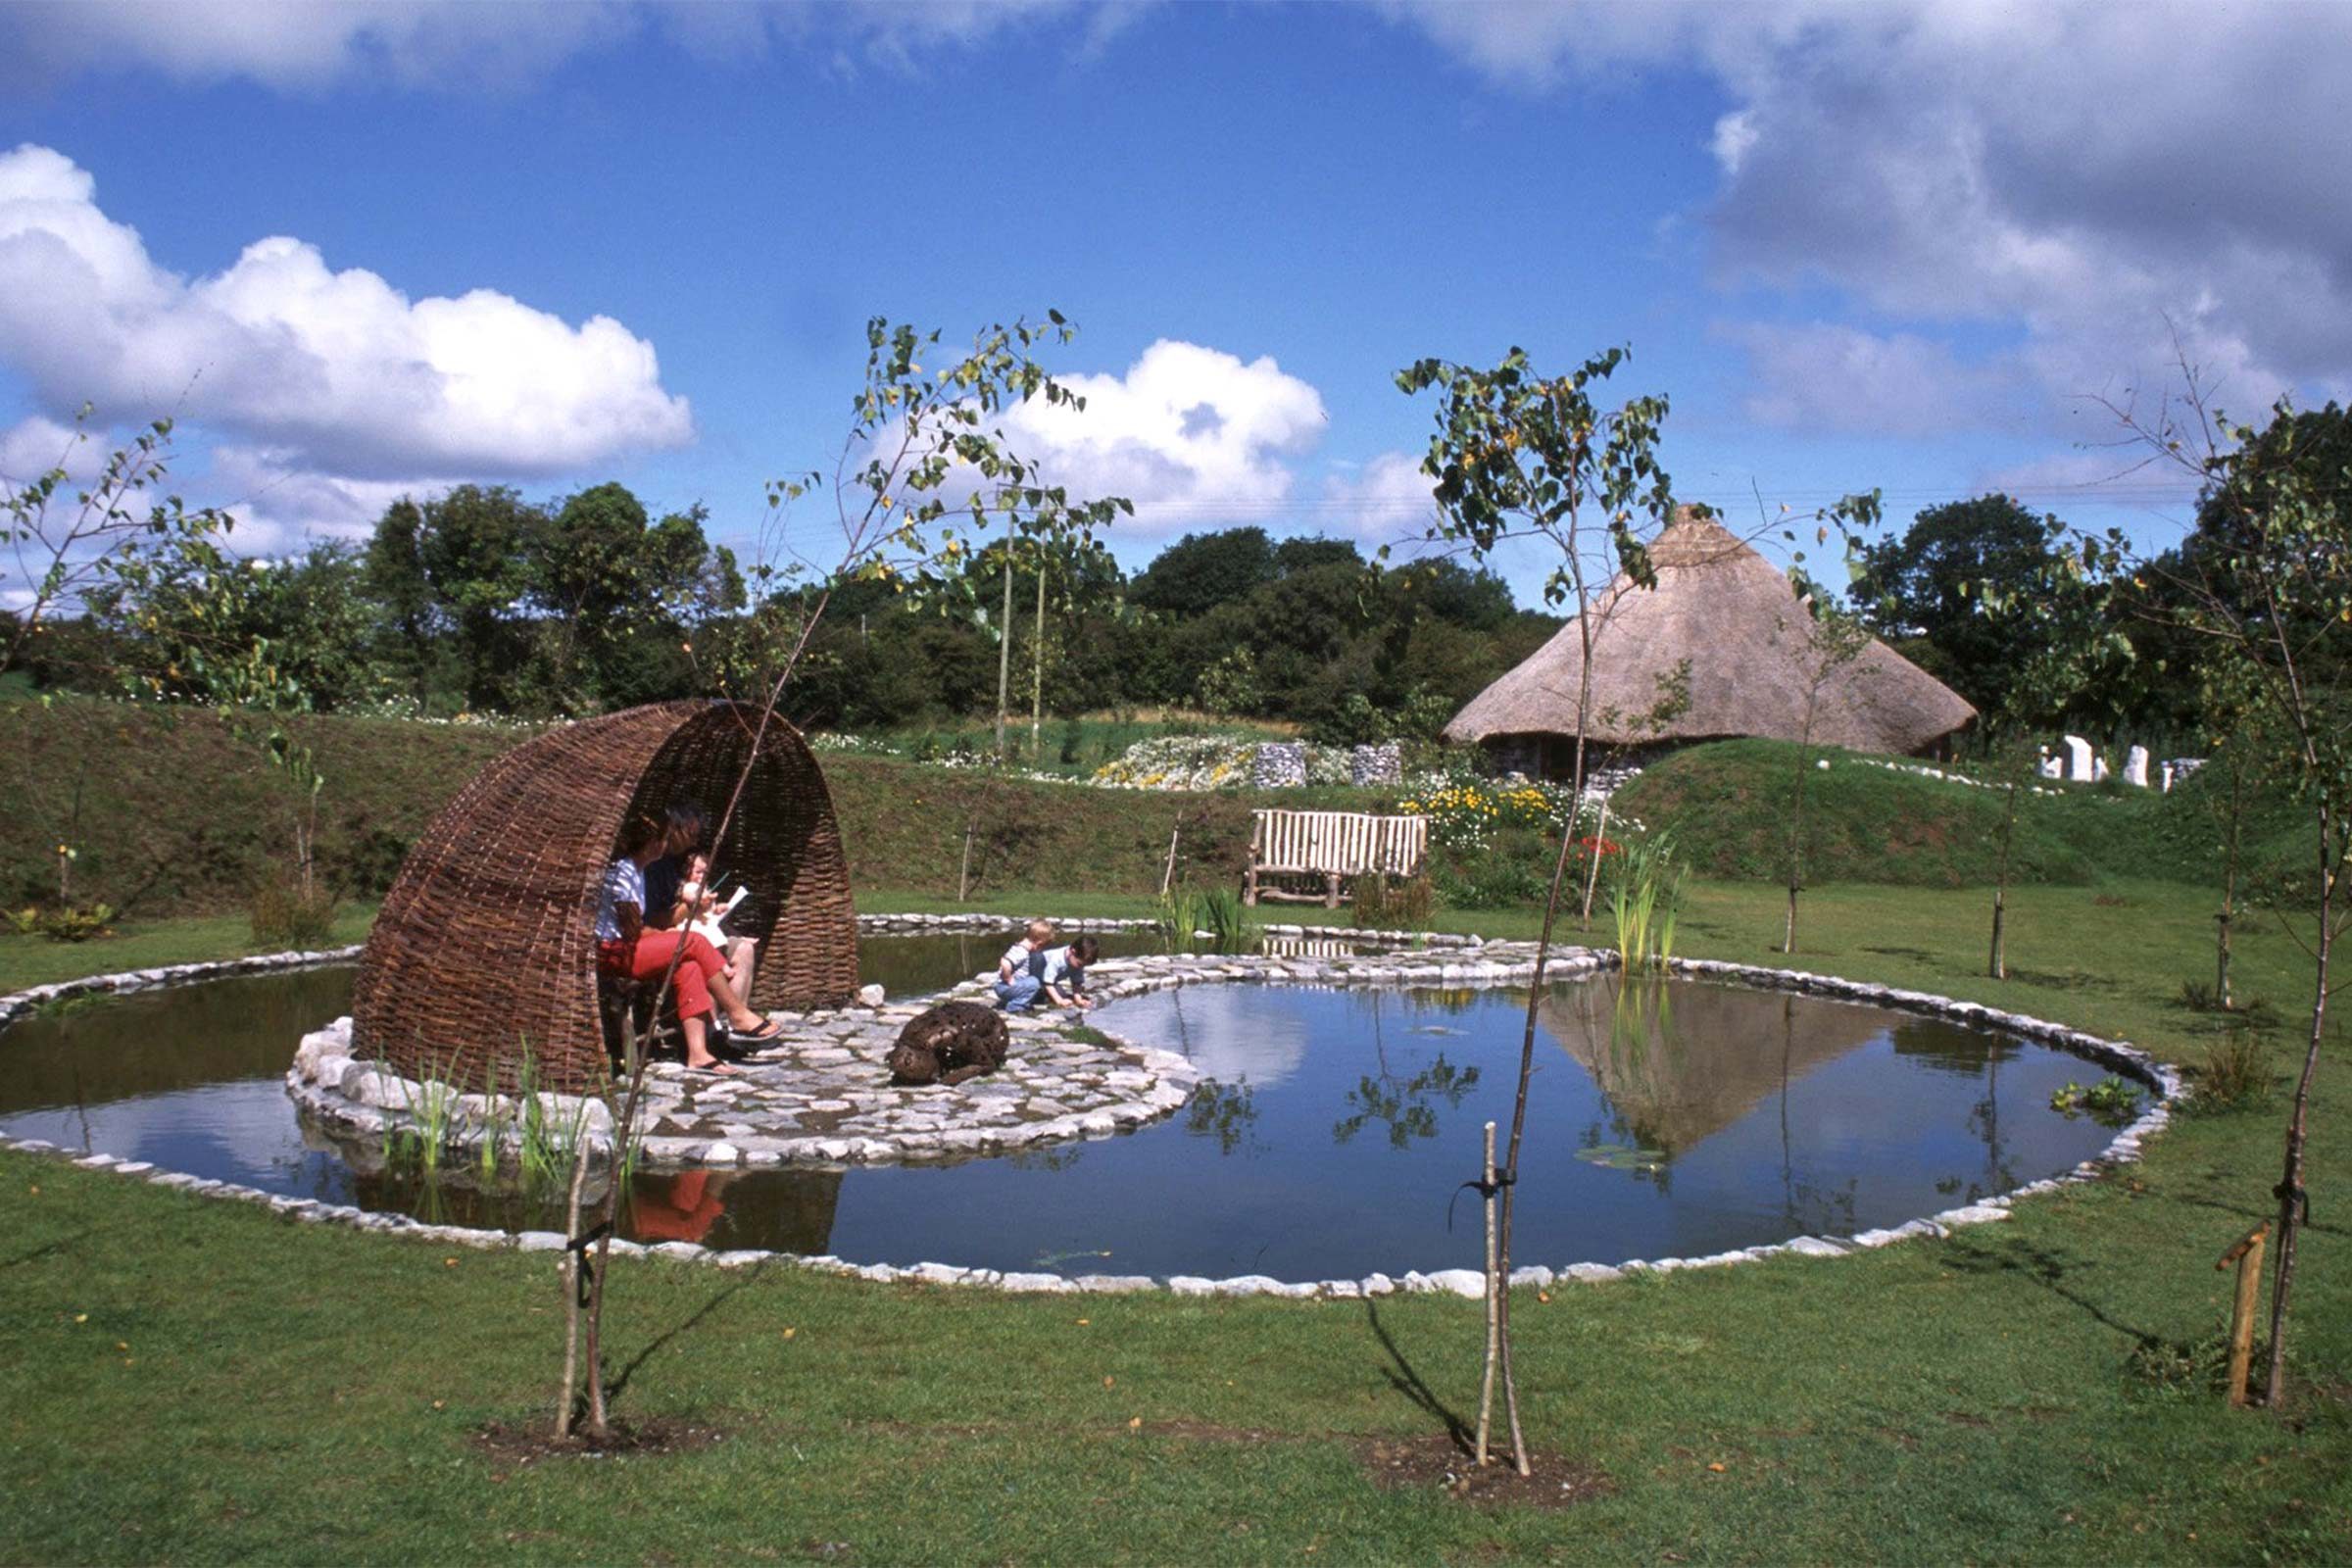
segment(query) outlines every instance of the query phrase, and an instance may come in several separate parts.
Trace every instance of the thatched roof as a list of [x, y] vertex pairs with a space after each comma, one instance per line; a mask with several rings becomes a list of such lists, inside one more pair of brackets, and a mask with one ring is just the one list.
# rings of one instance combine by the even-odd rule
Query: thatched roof
[[[1685, 510], [1649, 547], [1659, 585], [1646, 591], [1620, 574], [1592, 605], [1593, 676], [1587, 739], [1613, 745], [1752, 736], [1803, 739], [1808, 693], [1818, 662], [1811, 650], [1811, 618], [1784, 573], [1717, 522]], [[1896, 754], [1919, 752], [1965, 726], [1977, 715], [1971, 704], [1874, 638], [1862, 654], [1830, 676], [1815, 707], [1812, 741], [1855, 750]], [[1535, 654], [1481, 692], [1446, 728], [1446, 739], [1467, 744], [1506, 735], [1573, 735], [1583, 656], [1578, 620], [1572, 619]], [[1690, 661], [1689, 707], [1660, 730], [1642, 722], [1660, 704], [1660, 680], [1685, 659]]]

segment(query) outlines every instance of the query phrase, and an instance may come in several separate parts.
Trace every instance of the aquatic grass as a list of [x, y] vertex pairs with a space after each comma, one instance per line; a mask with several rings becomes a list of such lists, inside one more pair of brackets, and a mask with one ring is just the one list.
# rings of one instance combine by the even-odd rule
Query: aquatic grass
[[405, 1127], [386, 1127], [387, 1163], [408, 1165], [429, 1187], [436, 1185], [458, 1122], [460, 1091], [449, 1080], [451, 1069], [435, 1058], [428, 1058], [419, 1068], [412, 1090], [404, 1092], [404, 1109], [409, 1119]]
[[1260, 923], [1253, 909], [1245, 905], [1239, 891], [1219, 885], [1199, 895], [1198, 910], [1201, 928], [1210, 932], [1212, 951], [1227, 954], [1239, 954], [1252, 951], [1261, 934]]
[[1174, 955], [1191, 952], [1203, 919], [1200, 897], [1188, 885], [1174, 888], [1161, 895], [1154, 915], [1154, 933], [1164, 954]]

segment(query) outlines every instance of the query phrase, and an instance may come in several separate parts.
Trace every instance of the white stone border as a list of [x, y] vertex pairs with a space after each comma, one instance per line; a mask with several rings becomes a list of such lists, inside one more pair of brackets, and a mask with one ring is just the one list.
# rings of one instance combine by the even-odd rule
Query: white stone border
[[[1514, 1288], [1615, 1281], [1637, 1273], [1660, 1274], [1787, 1256], [1836, 1257], [1923, 1237], [1945, 1237], [1958, 1227], [2008, 1220], [2015, 1201], [2093, 1179], [2139, 1158], [2145, 1139], [2164, 1129], [2184, 1087], [2179, 1070], [2131, 1046], [2044, 1020], [1936, 995], [1824, 975], [1703, 959], [1676, 959], [1676, 974], [1855, 1001], [2010, 1033], [2084, 1056], [2156, 1090], [2157, 1102], [2095, 1155], [2063, 1174], [1905, 1224], [1842, 1237], [1798, 1236], [1788, 1241], [1709, 1255], [1515, 1268], [1509, 1281]], [[1404, 1292], [1483, 1297], [1484, 1281], [1477, 1270], [1407, 1271], [1400, 1279], [1377, 1272], [1360, 1279], [1288, 1283], [1257, 1274], [1226, 1279], [1005, 1272], [935, 1263], [857, 1265], [837, 1257], [753, 1250], [719, 1251], [682, 1241], [647, 1246], [613, 1239], [612, 1253], [670, 1257], [735, 1268], [776, 1263], [884, 1283], [906, 1279], [1035, 1293], [1128, 1293], [1164, 1289], [1175, 1295], [1354, 1298]], [[561, 1252], [566, 1244], [560, 1233], [496, 1231], [429, 1224], [401, 1215], [280, 1196], [98, 1153], [77, 1156], [46, 1141], [0, 1138], [0, 1149], [52, 1156], [201, 1196], [255, 1203], [307, 1223], [329, 1223], [474, 1249]], [[1155, 973], [1119, 980], [1104, 997], [1237, 979], [1366, 984], [1374, 965], [1335, 977], [1329, 960], [1223, 956], [1158, 959]], [[358, 950], [322, 954], [289, 954], [105, 977], [0, 998], [0, 1020], [58, 995], [142, 989], [182, 979], [335, 961]], [[1533, 974], [1534, 943], [1480, 943], [1471, 961], [1380, 963], [1377, 983], [1401, 986], [1490, 984]], [[1616, 965], [1614, 954], [1564, 947], [1547, 963], [1547, 977], [1588, 977]], [[972, 916], [894, 916], [887, 919], [963, 920]]]

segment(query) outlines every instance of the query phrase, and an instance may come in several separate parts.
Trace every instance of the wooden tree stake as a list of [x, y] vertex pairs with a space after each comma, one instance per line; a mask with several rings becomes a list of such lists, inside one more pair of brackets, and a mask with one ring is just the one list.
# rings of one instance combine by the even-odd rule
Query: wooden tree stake
[[1493, 1405], [1499, 1348], [1498, 1228], [1495, 1176], [1495, 1121], [1487, 1121], [1484, 1128], [1483, 1183], [1486, 1244], [1485, 1258], [1486, 1295], [1485, 1311], [1487, 1337], [1476, 1438], [1476, 1463], [1482, 1468], [1490, 1462], [1490, 1440]]
[[2218, 1272], [2235, 1263], [2237, 1269], [2231, 1318], [2228, 1377], [2229, 1404], [2233, 1407], [2246, 1406], [2253, 1334], [2266, 1243], [2271, 1223], [2267, 1220], [2260, 1223], [2221, 1255], [2215, 1266]]

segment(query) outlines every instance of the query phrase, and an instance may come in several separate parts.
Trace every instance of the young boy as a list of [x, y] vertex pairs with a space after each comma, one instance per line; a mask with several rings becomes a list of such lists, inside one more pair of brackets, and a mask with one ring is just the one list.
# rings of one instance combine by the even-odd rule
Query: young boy
[[1087, 1010], [1095, 1004], [1085, 991], [1085, 969], [1099, 957], [1099, 943], [1092, 936], [1083, 936], [1066, 947], [1046, 950], [1041, 956], [1040, 993], [1049, 1004]]
[[1011, 945], [1000, 960], [996, 993], [1000, 1006], [1008, 1011], [1027, 1011], [1040, 988], [1043, 971], [1037, 960], [1056, 935], [1051, 922], [1038, 918], [1028, 924], [1023, 939]]

